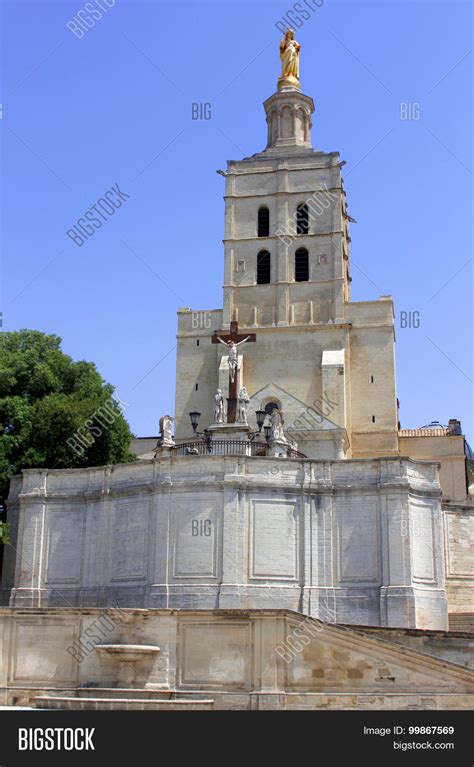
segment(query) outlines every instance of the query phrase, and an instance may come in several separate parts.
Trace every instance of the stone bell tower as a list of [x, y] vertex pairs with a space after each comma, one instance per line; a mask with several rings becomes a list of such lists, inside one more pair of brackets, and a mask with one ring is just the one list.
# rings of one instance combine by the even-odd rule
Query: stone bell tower
[[349, 296], [348, 264], [349, 250], [346, 208], [338, 153], [325, 153], [314, 149], [311, 142], [312, 115], [315, 109], [313, 99], [301, 92], [299, 80], [299, 64], [285, 61], [286, 45], [295, 46], [290, 53], [299, 58], [299, 46], [293, 38], [285, 37], [281, 44], [282, 75], [278, 80], [277, 91], [264, 102], [268, 132], [267, 146], [264, 151], [240, 161], [229, 162], [226, 174], [225, 271], [224, 300], [224, 328], [237, 319], [241, 327], [284, 327], [294, 325], [313, 325], [319, 322], [334, 322], [343, 318], [343, 303]]
[[204, 313], [184, 309], [179, 312], [176, 406], [176, 438], [184, 441], [192, 436], [189, 411], [200, 411], [202, 426], [213, 423], [214, 396], [218, 388], [229, 399], [225, 345], [212, 343], [214, 335], [226, 336], [236, 326], [243, 337], [255, 333], [258, 343], [245, 345], [238, 371], [238, 386], [245, 386], [250, 397], [249, 414], [275, 405], [285, 413], [285, 428], [291, 432], [301, 451], [312, 458], [365, 457], [398, 454], [394, 350], [393, 306], [390, 297], [356, 303], [350, 301], [350, 244], [348, 215], [339, 152], [326, 152], [313, 147], [311, 133], [315, 106], [312, 98], [302, 92], [299, 77], [299, 45], [290, 29], [280, 43], [281, 72], [275, 92], [264, 102], [267, 127], [266, 149], [246, 158], [228, 161], [225, 173], [224, 281], [223, 309], [207, 313], [209, 322], [201, 322]]

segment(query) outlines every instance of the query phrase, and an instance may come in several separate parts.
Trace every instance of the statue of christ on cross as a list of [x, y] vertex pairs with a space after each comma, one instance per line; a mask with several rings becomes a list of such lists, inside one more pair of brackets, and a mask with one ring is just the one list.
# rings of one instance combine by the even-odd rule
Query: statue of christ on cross
[[250, 336], [245, 337], [240, 342], [236, 343], [232, 340], [226, 341], [222, 340], [218, 335], [217, 340], [228, 347], [229, 353], [228, 360], [230, 380], [233, 384], [238, 366], [238, 358], [237, 347], [249, 340]]
[[218, 335], [216, 331], [212, 338], [212, 343], [221, 343], [227, 347], [229, 354], [228, 358], [229, 376], [228, 420], [228, 423], [235, 423], [237, 412], [237, 386], [238, 354], [237, 347], [246, 342], [256, 342], [256, 336], [254, 333], [244, 336], [238, 334], [238, 322], [230, 322], [230, 334], [222, 335]]

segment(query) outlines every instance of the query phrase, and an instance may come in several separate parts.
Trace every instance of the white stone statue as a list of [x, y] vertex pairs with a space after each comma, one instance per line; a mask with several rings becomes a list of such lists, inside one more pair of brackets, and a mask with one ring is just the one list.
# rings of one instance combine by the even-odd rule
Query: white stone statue
[[270, 418], [270, 442], [280, 442], [287, 443], [287, 440], [284, 434], [283, 427], [283, 416], [280, 410], [274, 408], [271, 413]]
[[237, 370], [238, 366], [238, 356], [237, 347], [246, 342], [250, 337], [249, 335], [241, 341], [237, 343], [230, 341], [226, 342], [217, 335], [217, 340], [228, 348], [228, 363], [231, 383], [233, 383], [235, 378], [235, 374]]
[[160, 435], [158, 441], [158, 447], [175, 446], [172, 430], [172, 424], [174, 420], [172, 416], [165, 415], [160, 418], [159, 424], [160, 430]]
[[225, 412], [224, 407], [224, 399], [221, 389], [217, 389], [215, 396], [214, 419], [214, 423], [219, 424], [223, 424]]
[[238, 420], [239, 422], [247, 424], [247, 409], [250, 399], [245, 386], [243, 386], [240, 390], [238, 394]]
[[340, 460], [346, 458], [345, 447], [345, 442], [344, 435], [340, 433], [336, 433], [333, 437], [335, 447], [336, 459]]

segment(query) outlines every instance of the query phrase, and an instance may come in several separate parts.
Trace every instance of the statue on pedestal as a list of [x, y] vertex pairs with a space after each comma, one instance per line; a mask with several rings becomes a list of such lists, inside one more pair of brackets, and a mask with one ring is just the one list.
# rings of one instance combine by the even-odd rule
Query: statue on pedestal
[[219, 424], [223, 424], [225, 421], [225, 416], [224, 399], [221, 389], [217, 389], [214, 399], [215, 399], [214, 416], [214, 423]]
[[274, 442], [287, 443], [287, 440], [284, 434], [283, 427], [283, 416], [281, 412], [278, 408], [274, 408], [271, 413], [270, 418], [270, 443]]
[[174, 447], [175, 443], [172, 431], [172, 424], [174, 420], [172, 416], [165, 415], [160, 418], [159, 424], [160, 430], [160, 435], [158, 440], [157, 447]]
[[250, 399], [245, 386], [240, 389], [238, 396], [238, 422], [247, 424], [247, 409]]
[[333, 439], [335, 447], [336, 459], [340, 460], [346, 458], [345, 445], [344, 435], [341, 433], [337, 433], [333, 435]]
[[229, 424], [235, 423], [237, 418], [238, 398], [237, 388], [238, 354], [237, 347], [246, 342], [256, 342], [256, 334], [248, 334], [244, 336], [238, 333], [238, 322], [233, 320], [230, 324], [230, 333], [225, 335], [218, 335], [216, 331], [212, 337], [212, 343], [220, 343], [226, 346], [228, 350], [229, 386], [228, 403], [228, 410], [226, 417]]
[[280, 42], [280, 56], [282, 67], [282, 72], [280, 80], [289, 80], [290, 84], [297, 84], [299, 87], [299, 54], [301, 46], [294, 38], [294, 29], [286, 29], [285, 36]]

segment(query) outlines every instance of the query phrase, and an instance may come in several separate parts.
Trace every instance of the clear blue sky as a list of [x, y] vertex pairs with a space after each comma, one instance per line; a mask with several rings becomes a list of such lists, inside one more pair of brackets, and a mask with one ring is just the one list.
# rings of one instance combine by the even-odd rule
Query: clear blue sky
[[[3, 2], [3, 175], [3, 269], [2, 292], [3, 330], [35, 328], [62, 336], [64, 350], [76, 359], [92, 360], [128, 403], [125, 413], [136, 435], [157, 434], [159, 415], [174, 409], [176, 309], [182, 305], [202, 309], [222, 307], [224, 179], [215, 172], [227, 162], [262, 150], [267, 140], [262, 102], [274, 92], [279, 71], [277, 22], [293, 4], [289, 2], [190, 3], [132, 2], [120, 0], [79, 40], [65, 25], [85, 4], [80, 2], [16, 2]], [[467, 438], [473, 443], [472, 294], [472, 7], [462, 2], [326, 2], [299, 29], [302, 89], [316, 101], [312, 144], [325, 151], [339, 151], [347, 163], [343, 172], [351, 215], [359, 222], [351, 227], [352, 300], [369, 300], [388, 293], [394, 296], [397, 318], [398, 391], [402, 427], [416, 427], [435, 419], [461, 418]], [[64, 233], [116, 181], [131, 198], [80, 249]], [[211, 120], [192, 121], [191, 102], [211, 102]], [[400, 328], [399, 311], [420, 312], [419, 328]], [[401, 102], [419, 103], [419, 119], [401, 120]]]

